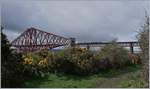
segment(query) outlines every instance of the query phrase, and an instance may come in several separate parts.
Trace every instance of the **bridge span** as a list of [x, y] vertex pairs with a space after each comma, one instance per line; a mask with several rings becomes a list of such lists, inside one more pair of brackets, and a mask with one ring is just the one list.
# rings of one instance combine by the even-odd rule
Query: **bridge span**
[[[110, 42], [85, 42], [83, 43], [75, 43], [75, 46], [84, 47], [86, 47], [88, 49], [91, 47], [103, 47], [108, 44], [113, 44]], [[139, 42], [135, 41], [132, 41], [128, 42], [115, 42], [122, 47], [129, 47], [130, 48], [130, 52], [133, 53], [134, 53], [134, 47], [139, 47]]]
[[[31, 52], [43, 49], [51, 49], [62, 46], [74, 47], [78, 46], [87, 47], [88, 50], [91, 47], [102, 47], [106, 45], [107, 44], [111, 44], [111, 42], [92, 42], [76, 43], [76, 42], [75, 38], [68, 38], [53, 34], [54, 33], [50, 33], [34, 28], [29, 28], [18, 37], [14, 40], [11, 43], [12, 46], [17, 48], [18, 49], [23, 52]], [[138, 47], [139, 45], [139, 43], [135, 41], [130, 41], [132, 42], [118, 42], [116, 43], [123, 47], [130, 47], [131, 54], [132, 53], [134, 53], [134, 47]]]

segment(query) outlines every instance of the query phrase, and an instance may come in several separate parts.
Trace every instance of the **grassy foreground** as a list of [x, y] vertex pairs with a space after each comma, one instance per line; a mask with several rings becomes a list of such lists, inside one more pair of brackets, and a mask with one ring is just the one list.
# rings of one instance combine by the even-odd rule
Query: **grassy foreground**
[[68, 75], [64, 74], [49, 74], [47, 77], [43, 78], [34, 78], [30, 80], [25, 82], [25, 87], [36, 88], [40, 87], [45, 88], [67, 88], [65, 87], [73, 88], [80, 87], [80, 88], [97, 87], [116, 87], [137, 87], [137, 88], [141, 87], [145, 87], [146, 86], [146, 82], [145, 84], [140, 77], [140, 73], [141, 67], [140, 65], [134, 65], [127, 67], [123, 69], [113, 69], [96, 74], [87, 76]]

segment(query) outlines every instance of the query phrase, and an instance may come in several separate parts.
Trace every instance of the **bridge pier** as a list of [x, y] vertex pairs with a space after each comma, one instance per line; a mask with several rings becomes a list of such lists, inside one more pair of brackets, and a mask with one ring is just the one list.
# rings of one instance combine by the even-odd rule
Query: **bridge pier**
[[89, 44], [88, 46], [87, 44], [87, 50], [91, 49], [90, 48]]
[[130, 51], [133, 55], [134, 51], [133, 43], [130, 43]]
[[70, 38], [71, 42], [70, 45], [71, 47], [75, 47], [76, 39], [74, 38]]

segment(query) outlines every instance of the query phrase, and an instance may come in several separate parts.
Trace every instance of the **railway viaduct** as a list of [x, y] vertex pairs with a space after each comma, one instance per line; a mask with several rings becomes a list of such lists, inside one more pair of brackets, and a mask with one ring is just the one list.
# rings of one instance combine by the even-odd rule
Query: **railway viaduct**
[[[17, 48], [18, 49], [23, 52], [31, 52], [36, 51], [42, 49], [50, 49], [62, 46], [66, 46], [68, 45], [72, 47], [80, 46], [87, 47], [88, 50], [91, 47], [102, 47], [106, 45], [107, 44], [111, 44], [111, 42], [92, 42], [76, 43], [76, 42], [75, 38], [66, 38], [58, 35], [52, 34], [54, 33], [50, 33], [34, 28], [29, 28], [18, 37], [14, 40], [11, 43], [12, 46]], [[117, 44], [123, 47], [130, 47], [130, 52], [133, 53], [134, 53], [134, 47], [138, 47], [139, 45], [139, 43], [135, 41], [130, 41], [132, 42], [117, 42]]]

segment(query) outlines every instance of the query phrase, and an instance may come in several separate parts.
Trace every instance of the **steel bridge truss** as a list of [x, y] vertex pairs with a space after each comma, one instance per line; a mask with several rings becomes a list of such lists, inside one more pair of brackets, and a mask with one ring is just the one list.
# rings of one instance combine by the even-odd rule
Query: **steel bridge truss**
[[[87, 45], [92, 46], [95, 47], [93, 46], [98, 47], [102, 47], [106, 45], [107, 44], [113, 44], [110, 42], [86, 42], [88, 43], [84, 42], [86, 43], [78, 43], [75, 45], [79, 46], [77, 45], [82, 46], [89, 46]], [[132, 42], [116, 42], [117, 44], [123, 47], [131, 47], [129, 46], [139, 47], [139, 42], [135, 41], [130, 41]]]
[[[77, 43], [76, 46], [86, 46], [88, 50], [90, 47], [102, 47], [108, 44], [113, 44], [110, 42], [88, 42], [86, 43]], [[139, 42], [135, 41], [130, 41], [132, 42], [117, 42], [117, 44], [123, 47], [130, 47], [131, 54], [132, 53], [134, 53], [134, 47], [139, 47]]]
[[69, 45], [70, 43], [70, 39], [50, 33], [43, 31], [33, 28], [30, 28], [28, 29], [24, 32], [11, 43], [13, 47], [15, 47], [21, 51], [26, 52], [30, 52], [39, 50], [44, 49], [50, 49], [61, 46]]

